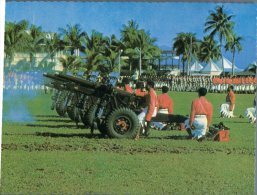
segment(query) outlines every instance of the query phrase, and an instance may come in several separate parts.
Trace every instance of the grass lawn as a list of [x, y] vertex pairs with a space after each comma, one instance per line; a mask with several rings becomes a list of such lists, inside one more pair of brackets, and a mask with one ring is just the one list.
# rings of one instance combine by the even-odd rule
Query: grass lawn
[[[33, 194], [40, 193], [83, 194], [87, 193], [110, 194], [214, 194], [254, 194], [255, 126], [248, 123], [247, 118], [219, 119], [219, 106], [225, 99], [225, 94], [208, 94], [207, 98], [213, 103], [214, 110], [213, 123], [224, 122], [226, 126], [230, 127], [230, 142], [226, 143], [209, 141], [198, 142], [194, 140], [181, 139], [188, 134], [184, 131], [158, 131], [152, 130], [149, 138], [141, 139], [137, 141], [133, 140], [108, 139], [100, 138], [97, 130], [95, 136], [90, 136], [90, 130], [81, 128], [77, 129], [74, 123], [67, 118], [59, 118], [55, 112], [50, 110], [51, 101], [50, 95], [40, 94], [31, 96], [25, 95], [8, 95], [4, 96], [2, 155], [1, 193], [18, 194], [29, 193]], [[170, 94], [173, 99], [175, 113], [184, 115], [189, 114], [191, 101], [196, 97], [197, 93], [171, 92]], [[236, 95], [236, 101], [235, 116], [244, 115], [245, 108], [252, 107], [254, 95], [243, 95]], [[13, 122], [12, 117], [18, 118], [17, 122]], [[27, 113], [26, 118], [19, 113]]]

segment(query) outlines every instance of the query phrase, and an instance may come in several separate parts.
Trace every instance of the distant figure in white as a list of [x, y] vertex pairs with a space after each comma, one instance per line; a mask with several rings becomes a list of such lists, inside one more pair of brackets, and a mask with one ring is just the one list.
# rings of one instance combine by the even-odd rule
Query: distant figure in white
[[235, 104], [235, 95], [233, 90], [233, 86], [229, 86], [227, 90], [226, 103], [222, 104], [220, 108], [220, 113], [222, 118], [230, 118], [234, 117], [234, 113], [232, 112], [234, 112]]
[[245, 112], [246, 117], [247, 117], [250, 123], [256, 123], [256, 96], [255, 94], [254, 103], [254, 107], [247, 108]]

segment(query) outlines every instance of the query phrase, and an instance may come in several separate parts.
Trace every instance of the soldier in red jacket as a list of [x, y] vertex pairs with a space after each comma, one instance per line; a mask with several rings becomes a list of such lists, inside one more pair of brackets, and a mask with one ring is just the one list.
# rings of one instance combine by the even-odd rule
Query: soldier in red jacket
[[124, 78], [122, 81], [123, 85], [124, 85], [124, 89], [126, 92], [133, 93], [133, 90], [129, 84], [130, 83], [128, 78]]
[[[173, 102], [172, 98], [168, 95], [169, 88], [166, 86], [162, 86], [162, 94], [157, 97], [158, 101], [158, 113], [165, 114], [173, 114]], [[162, 130], [167, 124], [160, 122], [153, 122], [153, 124], [157, 129]]]
[[[146, 136], [148, 136], [150, 131], [150, 124], [152, 117], [155, 117], [157, 113], [158, 105], [158, 101], [156, 93], [154, 89], [154, 82], [150, 80], [151, 81], [147, 81], [146, 88], [146, 89], [148, 92], [148, 94], [146, 96], [146, 103], [147, 107], [145, 108], [144, 109], [138, 116], [139, 121], [142, 128], [143, 134]], [[145, 126], [145, 122], [147, 123], [146, 128]], [[137, 137], [138, 139], [138, 136]]]

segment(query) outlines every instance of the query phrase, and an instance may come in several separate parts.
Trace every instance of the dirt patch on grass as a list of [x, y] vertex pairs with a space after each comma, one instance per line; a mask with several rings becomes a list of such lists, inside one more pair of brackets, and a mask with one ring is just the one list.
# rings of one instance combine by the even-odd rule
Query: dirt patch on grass
[[240, 149], [223, 149], [209, 148], [203, 147], [193, 149], [188, 147], [178, 147], [174, 148], [160, 147], [155, 146], [151, 147], [143, 148], [144, 147], [133, 146], [125, 147], [121, 145], [110, 143], [106, 143], [98, 145], [86, 145], [66, 144], [62, 145], [58, 144], [53, 144], [49, 142], [45, 142], [42, 144], [35, 143], [33, 144], [2, 144], [2, 150], [22, 150], [31, 152], [34, 151], [86, 151], [88, 152], [101, 151], [119, 153], [126, 154], [130, 154], [132, 155], [140, 153], [150, 154], [161, 153], [184, 154], [188, 154], [196, 152], [209, 153], [207, 154], [224, 153], [228, 155], [235, 154], [254, 155], [254, 152], [249, 149], [242, 148]]

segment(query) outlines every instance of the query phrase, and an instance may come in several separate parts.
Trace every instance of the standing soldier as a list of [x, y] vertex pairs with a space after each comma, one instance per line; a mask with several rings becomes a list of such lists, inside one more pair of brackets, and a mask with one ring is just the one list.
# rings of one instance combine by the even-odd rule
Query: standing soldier
[[139, 82], [136, 83], [136, 86], [135, 95], [140, 97], [144, 97], [147, 93], [144, 89], [144, 83], [139, 81]]
[[245, 93], [248, 93], [246, 94], [250, 93], [250, 77], [248, 77], [250, 76], [246, 77], [245, 82], [245, 84], [246, 88], [245, 86], [246, 90], [245, 88]]
[[216, 80], [218, 80], [218, 92], [221, 93], [222, 91], [222, 77], [220, 77]]
[[[152, 117], [155, 117], [157, 113], [158, 106], [158, 102], [156, 93], [154, 89], [154, 82], [150, 80], [148, 80], [146, 85], [146, 89], [148, 92], [148, 94], [146, 96], [147, 107], [138, 115], [138, 118], [141, 126], [142, 132], [145, 136], [149, 136], [150, 130], [150, 124]], [[140, 138], [139, 137], [139, 135], [137, 135], [136, 139]], [[145, 120], [147, 124], [145, 128]]]
[[245, 77], [242, 76], [241, 79], [241, 93], [245, 93], [245, 87], [246, 89], [245, 84], [246, 86], [245, 80], [246, 82]]
[[252, 77], [250, 77], [250, 89], [251, 93], [254, 93], [254, 78]]
[[129, 84], [130, 83], [128, 78], [123, 78], [122, 82], [124, 87], [124, 89], [126, 92], [133, 93], [133, 90]]

